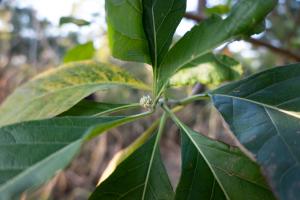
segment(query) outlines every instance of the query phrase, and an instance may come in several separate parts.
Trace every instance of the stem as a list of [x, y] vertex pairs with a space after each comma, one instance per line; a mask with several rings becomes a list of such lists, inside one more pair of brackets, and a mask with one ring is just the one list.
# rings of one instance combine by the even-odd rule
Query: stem
[[190, 96], [186, 98], [179, 100], [169, 100], [166, 102], [162, 99], [161, 98], [159, 102], [162, 104], [175, 105], [176, 107], [175, 107], [177, 110], [177, 107], [188, 105], [187, 104], [193, 103], [194, 101], [203, 100], [209, 100], [209, 95], [207, 94], [198, 94], [196, 95]]
[[141, 113], [134, 115], [128, 116], [115, 121], [109, 122], [104, 124], [100, 124], [90, 128], [90, 130], [88, 130], [89, 134], [88, 135], [85, 139], [87, 140], [91, 140], [93, 138], [97, 136], [101, 133], [105, 131], [115, 127], [118, 126], [122, 125], [147, 116], [153, 113], [154, 111], [150, 110], [152, 111], [149, 111]]
[[154, 111], [152, 110], [145, 112], [134, 115], [129, 116], [128, 118], [137, 119], [135, 118], [140, 118], [146, 116], [147, 116], [154, 113]]
[[167, 117], [167, 114], [165, 113], [163, 113], [163, 115], [160, 121], [158, 132], [155, 143], [155, 148], [156, 148], [163, 132], [165, 125]]
[[157, 80], [157, 69], [154, 67], [152, 67], [153, 71], [153, 85], [152, 83], [153, 91], [153, 95], [152, 93], [154, 99], [155, 97], [156, 99], [156, 94]]
[[209, 98], [208, 94], [196, 94], [198, 95], [194, 95], [183, 99], [178, 101], [177, 104], [178, 105], [186, 105], [191, 103], [195, 101], [202, 100], [208, 100]]
[[109, 114], [125, 110], [129, 109], [133, 109], [141, 107], [139, 103], [133, 103], [135, 104], [131, 104], [122, 106], [108, 110], [95, 114], [92, 116], [94, 117], [103, 116], [101, 115]]
[[156, 107], [157, 104], [160, 100], [160, 98], [163, 92], [163, 90], [159, 90], [161, 91], [157, 94], [156, 95], [157, 92], [155, 88], [155, 98], [153, 102], [153, 107]]

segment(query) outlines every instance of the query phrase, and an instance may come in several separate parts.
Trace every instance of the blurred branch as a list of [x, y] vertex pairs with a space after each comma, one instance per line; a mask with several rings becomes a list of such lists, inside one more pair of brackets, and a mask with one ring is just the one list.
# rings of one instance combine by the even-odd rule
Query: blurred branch
[[193, 20], [197, 22], [200, 22], [204, 20], [205, 18], [206, 20], [206, 17], [201, 15], [194, 14], [194, 13], [189, 12], [187, 13], [186, 13], [184, 17], [187, 19], [189, 19]]
[[207, 4], [206, 0], [198, 0], [197, 10], [199, 14], [203, 13], [203, 11], [204, 11], [206, 7], [206, 2]]
[[[280, 48], [272, 45], [264, 41], [259, 40], [252, 38], [248, 38], [250, 39], [246, 39], [246, 41], [256, 46], [264, 47], [274, 52], [275, 53], [279, 54], [286, 57], [296, 61], [300, 61], [300, 55], [297, 54], [287, 49]], [[190, 19], [196, 21], [196, 22], [200, 22], [205, 19], [207, 18], [201, 15], [197, 15], [192, 13], [186, 13], [185, 16], [186, 19]]]
[[280, 48], [272, 45], [266, 42], [252, 38], [250, 38], [245, 41], [247, 41], [254, 45], [259, 46], [261, 46], [267, 48], [276, 53], [292, 59], [296, 61], [300, 61], [300, 55], [295, 54], [295, 53], [290, 51], [287, 49]]

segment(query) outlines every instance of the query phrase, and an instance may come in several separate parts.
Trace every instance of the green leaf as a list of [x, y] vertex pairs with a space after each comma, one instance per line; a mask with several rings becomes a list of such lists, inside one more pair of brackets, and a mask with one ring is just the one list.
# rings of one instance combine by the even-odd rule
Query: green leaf
[[28, 189], [35, 188], [49, 179], [56, 173], [67, 165], [77, 153], [83, 142], [90, 139], [111, 128], [137, 119], [146, 115], [137, 115], [126, 117], [103, 117], [99, 118], [83, 117], [70, 117], [56, 118], [37, 121], [24, 122], [7, 126], [0, 128], [0, 199], [5, 200], [17, 198], [19, 194]]
[[227, 14], [230, 10], [230, 5], [218, 5], [208, 8], [206, 8], [205, 11], [206, 15], [210, 15], [215, 14], [222, 15]]
[[227, 200], [222, 190], [214, 177], [214, 176], [210, 169], [203, 158], [189, 138], [184, 134], [186, 133], [181, 133], [181, 143], [182, 167], [180, 180], [176, 190], [175, 200], [193, 200], [198, 199], [221, 200]]
[[88, 43], [78, 45], [67, 51], [63, 59], [64, 61], [64, 63], [72, 62], [76, 61], [80, 61], [93, 59], [95, 53], [95, 49], [93, 43], [94, 42], [86, 42]]
[[179, 70], [187, 64], [209, 52], [223, 43], [238, 37], [246, 33], [249, 33], [252, 28], [263, 21], [264, 17], [273, 9], [276, 4], [277, 0], [240, 0], [232, 10], [228, 17], [224, 20], [219, 17], [214, 16], [196, 26], [177, 42], [173, 48], [169, 52], [164, 59], [161, 64], [158, 71], [158, 79], [155, 93], [156, 95], [160, 94], [170, 78], [172, 76]]
[[108, 27], [109, 43], [111, 51], [113, 56], [119, 59], [127, 61], [133, 61], [147, 63], [151, 63], [149, 52], [148, 43], [144, 32], [142, 18], [142, 9], [141, 0], [105, 0], [106, 14], [106, 18]]
[[[90, 197], [90, 200], [96, 200], [101, 199], [105, 200], [130, 199], [138, 199], [143, 200], [147, 199], [156, 200], [172, 200], [174, 193], [166, 172], [160, 157], [159, 148], [158, 144], [161, 133], [158, 133], [120, 164], [110, 177], [100, 184]], [[165, 117], [161, 120], [165, 122]]]
[[61, 17], [59, 23], [60, 27], [61, 26], [65, 24], [69, 24], [68, 23], [74, 24], [81, 27], [81, 26], [85, 26], [90, 25], [90, 22], [87, 21], [82, 19], [78, 19], [70, 16], [71, 17]]
[[72, 63], [44, 73], [15, 90], [13, 94], [9, 96], [0, 108], [0, 126], [21, 121], [48, 118], [55, 116], [67, 110], [72, 107], [85, 97], [99, 90], [104, 90], [118, 86], [127, 86], [140, 89], [148, 89], [148, 86], [137, 80], [129, 74], [120, 68], [95, 62], [78, 62], [76, 63]]
[[87, 116], [94, 115], [116, 109], [117, 108], [126, 106], [128, 104], [117, 104], [98, 102], [83, 99], [82, 101], [81, 101], [70, 109], [65, 112], [61, 113], [60, 116]]
[[231, 130], [244, 147], [255, 156], [255, 158], [262, 167], [274, 191], [280, 199], [287, 200], [291, 200], [298, 199], [300, 194], [299, 189], [300, 169], [298, 164], [300, 160], [299, 147], [300, 137], [299, 133], [300, 127], [300, 117], [299, 113], [300, 109], [300, 64], [294, 64], [288, 66], [276, 68], [259, 73], [242, 80], [235, 83], [229, 84], [214, 91], [211, 94], [214, 104], [229, 125]]
[[232, 81], [240, 78], [243, 72], [242, 66], [238, 62], [231, 58], [227, 56], [223, 55], [215, 55], [211, 53], [208, 53], [199, 58], [192, 62], [187, 65], [173, 76], [170, 81], [171, 86], [178, 86], [193, 85], [198, 82], [209, 86], [210, 87], [214, 87], [226, 81]]
[[167, 52], [172, 42], [173, 36], [177, 27], [181, 20], [185, 12], [186, 6], [186, 0], [142, 0], [143, 8], [143, 24], [144, 28], [149, 44], [150, 52], [152, 60], [152, 65], [156, 68], [160, 63], [163, 58]]
[[[269, 189], [263, 177], [257, 164], [248, 158], [237, 148], [231, 147], [225, 144], [210, 139], [192, 130], [181, 122], [178, 119], [174, 114], [169, 111], [172, 118], [187, 136], [204, 160], [214, 176], [219, 186], [224, 193], [227, 199], [236, 200], [242, 200], [240, 199], [249, 200], [274, 199], [272, 192]], [[218, 197], [221, 194], [217, 193]]]

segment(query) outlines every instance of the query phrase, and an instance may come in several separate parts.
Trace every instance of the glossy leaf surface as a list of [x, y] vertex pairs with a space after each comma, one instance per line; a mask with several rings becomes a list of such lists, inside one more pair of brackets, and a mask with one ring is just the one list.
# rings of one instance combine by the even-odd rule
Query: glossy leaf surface
[[185, 12], [186, 4], [186, 0], [142, 0], [143, 8], [143, 24], [144, 28], [148, 41], [153, 66], [156, 67], [158, 66], [170, 47], [173, 37], [175, 31], [183, 16]]
[[244, 147], [254, 155], [258, 163], [262, 166], [271, 186], [280, 199], [287, 200], [295, 200], [299, 198], [300, 192], [299, 179], [300, 181], [300, 169], [298, 164], [300, 159], [299, 152], [300, 134], [299, 136], [300, 124], [299, 114], [300, 108], [300, 64], [294, 64], [288, 66], [276, 68], [262, 72], [240, 81], [225, 86], [212, 92], [212, 98], [215, 105], [229, 125], [231, 130]]
[[214, 16], [209, 19], [202, 22], [182, 37], [168, 53], [162, 62], [158, 72], [158, 84], [156, 88], [156, 94], [160, 94], [163, 88], [167, 83], [170, 77], [174, 75], [177, 71], [189, 63], [214, 49], [223, 43], [234, 38], [247, 34], [264, 19], [267, 14], [273, 9], [277, 2], [276, 0], [240, 0], [232, 10], [227, 18], [223, 20], [220, 17]]
[[72, 107], [85, 97], [99, 90], [103, 90], [118, 86], [128, 86], [141, 89], [147, 89], [148, 87], [120, 68], [99, 63], [93, 62], [80, 62], [76, 63], [72, 63], [44, 73], [15, 90], [0, 107], [0, 126], [21, 121], [48, 118], [55, 116], [67, 110]]
[[138, 62], [151, 63], [149, 52], [148, 44], [143, 27], [142, 16], [142, 7], [141, 0], [106, 0], [105, 3], [106, 13], [106, 17], [108, 28], [109, 42], [111, 51], [113, 56], [119, 59], [129, 61], [134, 61]]

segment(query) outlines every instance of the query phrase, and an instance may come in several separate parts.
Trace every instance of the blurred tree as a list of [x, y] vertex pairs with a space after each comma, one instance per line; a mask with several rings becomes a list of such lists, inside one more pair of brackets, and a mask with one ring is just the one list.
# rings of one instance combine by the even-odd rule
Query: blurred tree
[[3, 100], [4, 96], [10, 92], [13, 88], [31, 77], [38, 72], [59, 64], [66, 50], [78, 43], [78, 33], [70, 32], [67, 36], [62, 36], [58, 34], [51, 34], [51, 29], [55, 28], [50, 22], [44, 19], [38, 19], [36, 12], [31, 8], [20, 8], [8, 2], [3, 2], [0, 6], [0, 85], [0, 102]]

